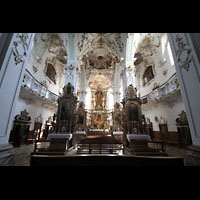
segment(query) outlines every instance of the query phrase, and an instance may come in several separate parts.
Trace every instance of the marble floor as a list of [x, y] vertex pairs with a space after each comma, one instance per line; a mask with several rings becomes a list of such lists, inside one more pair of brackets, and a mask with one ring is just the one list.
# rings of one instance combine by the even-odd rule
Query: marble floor
[[[32, 151], [33, 153], [34, 148], [34, 144], [31, 144], [27, 145], [22, 145], [19, 147], [14, 148], [15, 154], [15, 166], [30, 166], [30, 156]], [[168, 156], [176, 156], [183, 158], [185, 163], [186, 153], [186, 149], [182, 148], [179, 148], [170, 146], [166, 146], [166, 150], [168, 154]], [[76, 150], [75, 149], [71, 149], [67, 154], [72, 155], [72, 154], [76, 154]]]

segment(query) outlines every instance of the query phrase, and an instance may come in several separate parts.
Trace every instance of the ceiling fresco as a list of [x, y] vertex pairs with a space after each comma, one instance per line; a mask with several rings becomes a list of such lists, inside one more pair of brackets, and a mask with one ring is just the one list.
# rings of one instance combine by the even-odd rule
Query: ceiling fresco
[[116, 68], [116, 64], [122, 64], [122, 60], [125, 56], [124, 54], [125, 50], [126, 34], [118, 33], [85, 33], [81, 37], [81, 39], [78, 43], [80, 54], [80, 59], [82, 63], [85, 67], [87, 80], [88, 80], [88, 85], [91, 89], [95, 89], [100, 88], [104, 89], [112, 87], [112, 83], [114, 75], [114, 72]]

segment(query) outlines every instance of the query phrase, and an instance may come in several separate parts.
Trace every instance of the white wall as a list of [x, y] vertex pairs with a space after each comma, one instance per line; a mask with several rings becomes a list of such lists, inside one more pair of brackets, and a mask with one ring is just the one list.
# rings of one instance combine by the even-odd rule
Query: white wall
[[[171, 76], [175, 74], [176, 72], [175, 64], [173, 59], [170, 45], [168, 39], [167, 34], [152, 33], [150, 37], [154, 37], [154, 41], [155, 45], [153, 49], [153, 56], [149, 56], [145, 57], [143, 62], [136, 66], [135, 72], [136, 78], [135, 77], [136, 82], [136, 86], [141, 98], [146, 95], [152, 92], [155, 86], [155, 85], [159, 86], [167, 82]], [[142, 106], [142, 112], [146, 117], [150, 118], [151, 122], [153, 123], [153, 127], [154, 131], [159, 131], [159, 123], [155, 121], [156, 115], [159, 120], [161, 116], [167, 120], [168, 124], [168, 131], [177, 131], [177, 128], [175, 124], [179, 113], [183, 110], [185, 111], [185, 108], [182, 99], [180, 91], [178, 91], [175, 96], [168, 97], [159, 102], [155, 103], [149, 103]], [[154, 77], [151, 81], [144, 85], [143, 84], [143, 75], [146, 69], [149, 65], [153, 65], [153, 69]], [[141, 38], [145, 36], [145, 34], [141, 35], [138, 35], [136, 43], [137, 45], [132, 47], [136, 49], [135, 52], [142, 51], [147, 55], [150, 54], [150, 50], [138, 50], [137, 44], [140, 44]], [[159, 44], [160, 39], [160, 46]]]
[[37, 118], [41, 113], [43, 120], [43, 124], [42, 128], [45, 128], [45, 123], [48, 118], [48, 117], [53, 116], [53, 115], [55, 112], [55, 110], [52, 110], [41, 105], [42, 104], [38, 102], [32, 103], [34, 102], [27, 104], [25, 100], [19, 97], [17, 102], [14, 116], [18, 115], [22, 111], [23, 111], [25, 108], [31, 118], [31, 120], [30, 131], [34, 129], [34, 124], [36, 116]]
[[[5, 48], [6, 54], [4, 60], [1, 67], [0, 80], [0, 109], [1, 113], [0, 118], [0, 145], [3, 144], [7, 144], [9, 139], [11, 127], [13, 122], [16, 102], [19, 94], [25, 68], [27, 62], [29, 58], [30, 53], [32, 49], [34, 34], [30, 33], [26, 34], [16, 33], [14, 33], [10, 43], [7, 50], [7, 52]], [[26, 47], [25, 50], [22, 46], [21, 37], [28, 38], [24, 40], [24, 45], [26, 44], [27, 49]], [[24, 60], [19, 60], [20, 57], [24, 58], [22, 59]], [[13, 45], [16, 44], [18, 45]]]
[[[34, 39], [34, 43], [29, 62], [27, 63], [26, 68], [32, 75], [36, 80], [42, 83], [44, 82], [45, 80], [47, 84], [47, 88], [52, 92], [58, 95], [62, 90], [64, 86], [65, 80], [65, 65], [56, 59], [56, 54], [50, 53], [48, 49], [50, 44], [46, 43], [41, 40], [41, 34], [36, 34]], [[28, 102], [23, 99], [19, 96], [17, 100], [15, 112], [14, 116], [15, 116], [25, 109], [26, 109], [29, 114], [31, 118], [31, 123], [30, 130], [33, 130], [34, 126], [35, 118], [39, 116], [41, 114], [43, 118], [43, 128], [45, 127], [45, 123], [48, 118], [48, 117], [53, 116], [54, 113], [56, 113], [57, 109], [53, 110], [49, 107], [45, 107], [42, 105], [42, 101], [37, 100], [37, 101], [31, 100], [33, 101]], [[49, 80], [45, 73], [45, 63], [46, 59], [52, 61], [56, 71], [57, 75], [57, 79], [55, 84]], [[33, 66], [35, 66], [36, 67], [38, 71], [34, 73]], [[38, 60], [39, 56], [41, 59]]]
[[[167, 81], [176, 71], [173, 59], [171, 53], [171, 51], [169, 43], [166, 34], [164, 34], [161, 38], [161, 42], [160, 47], [156, 48], [156, 52], [153, 56], [146, 58], [147, 62], [143, 62], [139, 65], [135, 68], [137, 68], [136, 73], [136, 86], [139, 91], [141, 97], [142, 97], [150, 93], [154, 87], [154, 84], [161, 85]], [[148, 83], [144, 85], [143, 84], [143, 75], [146, 69], [146, 68], [151, 65], [155, 66], [153, 68], [154, 78]], [[163, 74], [164, 71], [167, 71], [166, 75]], [[163, 62], [163, 64], [160, 63]]]
[[[49, 52], [49, 48], [50, 44], [46, 43], [41, 40], [41, 34], [36, 34], [36, 39], [35, 37], [33, 49], [31, 53], [30, 61], [27, 64], [26, 69], [33, 75], [35, 79], [42, 83], [44, 81], [46, 81], [48, 89], [52, 92], [58, 95], [62, 90], [64, 86], [66, 76], [65, 65], [58, 60], [56, 58], [56, 54]], [[50, 63], [52, 63], [56, 71], [56, 84], [53, 83], [46, 75], [46, 70], [45, 65], [46, 67], [45, 61], [48, 60], [49, 60]], [[38, 71], [36, 72], [34, 72], [33, 67], [34, 66], [36, 67]], [[39, 56], [42, 59], [38, 60]]]

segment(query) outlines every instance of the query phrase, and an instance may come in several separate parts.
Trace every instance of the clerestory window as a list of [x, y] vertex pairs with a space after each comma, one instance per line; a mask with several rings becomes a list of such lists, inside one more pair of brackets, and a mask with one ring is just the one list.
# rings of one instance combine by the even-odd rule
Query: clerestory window
[[56, 72], [52, 64], [50, 63], [47, 64], [47, 69], [46, 74], [49, 79], [54, 82], [55, 85], [56, 83]]
[[147, 67], [147, 68], [144, 73], [143, 76], [143, 85], [147, 84], [148, 82], [154, 78], [154, 75], [152, 66], [151, 66]]

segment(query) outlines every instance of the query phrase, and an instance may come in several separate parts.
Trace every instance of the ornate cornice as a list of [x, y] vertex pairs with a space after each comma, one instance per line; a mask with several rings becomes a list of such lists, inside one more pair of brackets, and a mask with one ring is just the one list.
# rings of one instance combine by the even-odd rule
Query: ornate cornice
[[20, 33], [16, 36], [16, 40], [12, 43], [14, 44], [13, 51], [14, 58], [15, 62], [16, 65], [22, 62], [24, 62], [25, 58], [26, 58], [28, 49], [28, 45], [27, 41], [29, 37], [27, 33]]

